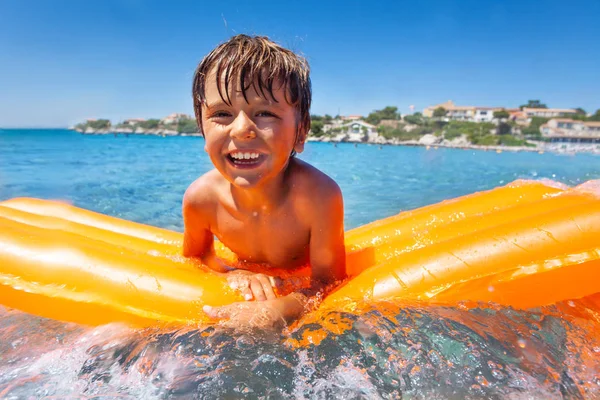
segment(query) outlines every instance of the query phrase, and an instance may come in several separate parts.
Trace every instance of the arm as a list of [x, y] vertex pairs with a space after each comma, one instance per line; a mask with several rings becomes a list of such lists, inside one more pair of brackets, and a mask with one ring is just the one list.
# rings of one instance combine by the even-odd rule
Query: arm
[[[215, 212], [211, 184], [204, 175], [191, 185], [184, 195], [182, 209], [184, 224], [183, 257], [198, 257], [204, 265], [216, 273], [227, 277], [229, 285], [234, 289], [240, 290], [246, 300], [263, 300], [276, 297], [273, 291], [274, 279], [262, 274], [255, 274], [228, 266], [216, 255], [214, 248], [214, 237], [210, 225], [209, 216]], [[231, 275], [231, 271], [237, 271]]]
[[312, 270], [311, 287], [289, 295], [283, 298], [286, 302], [283, 315], [284, 319], [288, 320], [297, 318], [303, 313], [310, 298], [324, 294], [333, 284], [346, 278], [345, 261], [344, 228], [344, 213], [342, 193], [339, 187], [332, 181], [328, 181], [324, 191], [317, 196], [319, 204], [312, 204], [310, 208], [311, 219], [310, 254], [310, 262]]
[[233, 270], [233, 268], [226, 266], [216, 255], [214, 251], [214, 239], [207, 216], [207, 211], [212, 210], [210, 190], [204, 182], [202, 177], [187, 189], [183, 199], [182, 210], [184, 224], [183, 257], [198, 257], [207, 266], [214, 271], [223, 273]]

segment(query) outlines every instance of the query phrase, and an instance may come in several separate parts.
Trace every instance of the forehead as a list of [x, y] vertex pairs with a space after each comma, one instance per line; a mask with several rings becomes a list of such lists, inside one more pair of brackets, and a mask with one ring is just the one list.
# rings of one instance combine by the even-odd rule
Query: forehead
[[289, 105], [288, 101], [287, 90], [282, 81], [278, 79], [274, 80], [269, 88], [266, 72], [251, 78], [248, 76], [244, 77], [243, 82], [239, 73], [228, 77], [224, 67], [217, 77], [217, 65], [210, 70], [205, 79], [205, 93], [206, 103], [210, 104], [221, 101], [227, 103], [236, 100], [242, 99], [248, 103], [257, 102], [281, 105], [279, 106]]

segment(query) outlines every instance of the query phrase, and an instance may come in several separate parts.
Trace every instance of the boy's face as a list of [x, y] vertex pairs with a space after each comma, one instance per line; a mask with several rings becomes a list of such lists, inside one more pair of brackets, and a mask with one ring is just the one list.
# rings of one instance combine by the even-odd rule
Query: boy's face
[[[277, 177], [283, 172], [289, 160], [292, 149], [300, 153], [303, 149], [303, 135], [297, 134], [298, 126], [296, 109], [285, 100], [285, 88], [275, 83], [273, 93], [276, 103], [265, 89], [266, 99], [251, 86], [246, 91], [246, 100], [239, 86], [239, 79], [235, 79], [235, 90], [229, 90], [232, 105], [226, 104], [220, 97], [214, 70], [206, 78], [205, 94], [207, 102], [202, 105], [202, 127], [205, 138], [205, 149], [217, 169], [226, 179], [236, 186], [246, 188], [259, 187]], [[221, 92], [226, 99], [226, 87], [221, 87]]]

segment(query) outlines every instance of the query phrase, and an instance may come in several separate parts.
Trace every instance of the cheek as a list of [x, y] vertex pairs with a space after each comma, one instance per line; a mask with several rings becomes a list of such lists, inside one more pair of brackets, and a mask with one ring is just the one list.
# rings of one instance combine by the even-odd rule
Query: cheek
[[205, 143], [205, 147], [213, 147], [221, 144], [227, 135], [223, 132], [222, 128], [211, 126], [207, 123], [205, 123], [204, 137]]
[[204, 148], [205, 152], [212, 156], [213, 155], [221, 152], [222, 142], [219, 138], [214, 135], [210, 135], [206, 136], [205, 134], [205, 139]]

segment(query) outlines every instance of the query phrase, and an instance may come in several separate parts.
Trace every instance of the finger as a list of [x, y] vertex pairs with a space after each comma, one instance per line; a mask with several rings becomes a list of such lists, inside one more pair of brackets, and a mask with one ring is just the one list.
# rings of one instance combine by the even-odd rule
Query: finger
[[269, 280], [271, 284], [271, 285], [274, 289], [278, 288], [282, 285], [282, 281], [281, 278], [277, 277], [269, 276]]
[[[277, 277], [269, 277], [270, 279], [271, 284], [274, 289], [280, 290], [285, 289], [286, 283], [281, 277], [275, 276]], [[293, 286], [293, 282], [292, 280], [292, 284]], [[297, 278], [292, 278], [295, 279]]]
[[229, 306], [215, 307], [213, 307], [206, 305], [204, 307], [203, 305], [203, 310], [210, 318], [219, 319], [226, 319], [230, 318]]
[[263, 288], [263, 284], [261, 282], [258, 278], [259, 277], [254, 277], [250, 282], [250, 286], [254, 299], [258, 301], [263, 301], [267, 299]]
[[227, 280], [230, 287], [235, 290], [242, 290], [247, 287], [249, 283], [247, 278], [239, 276], [232, 276], [227, 278]]
[[228, 284], [231, 288], [235, 290], [238, 289], [239, 283], [238, 279], [236, 277], [232, 276], [228, 276], [227, 279]]
[[229, 286], [235, 290], [240, 290], [245, 300], [248, 301], [252, 300], [253, 297], [251, 289], [249, 287], [249, 281], [247, 277], [242, 278], [240, 277], [233, 277], [228, 279]]
[[249, 288], [251, 287], [247, 287], [242, 290], [242, 294], [245, 300], [247, 301], [251, 301], [253, 298], [253, 294], [251, 289]]
[[275, 299], [276, 295], [273, 290], [274, 278], [272, 277], [267, 276], [263, 275], [258, 275], [257, 278], [261, 284], [262, 286], [263, 291], [267, 300]]

